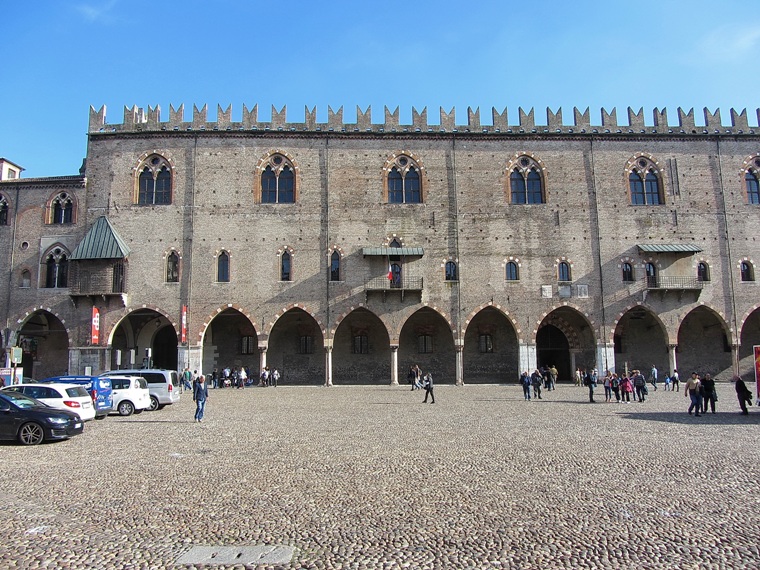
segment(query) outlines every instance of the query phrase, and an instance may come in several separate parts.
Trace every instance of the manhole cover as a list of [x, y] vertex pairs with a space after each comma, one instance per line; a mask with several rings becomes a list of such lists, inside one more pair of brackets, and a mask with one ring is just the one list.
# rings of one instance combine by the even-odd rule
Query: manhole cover
[[176, 564], [210, 565], [229, 564], [258, 565], [263, 564], [285, 564], [290, 562], [294, 553], [294, 547], [279, 545], [264, 545], [260, 546], [195, 546], [176, 560]]

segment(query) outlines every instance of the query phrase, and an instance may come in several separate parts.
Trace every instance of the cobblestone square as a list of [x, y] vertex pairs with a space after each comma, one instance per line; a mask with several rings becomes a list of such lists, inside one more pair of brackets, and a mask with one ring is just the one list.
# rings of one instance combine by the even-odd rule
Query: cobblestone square
[[[741, 417], [732, 384], [719, 383], [718, 414], [687, 416], [684, 394], [652, 390], [646, 403], [607, 404], [600, 386], [596, 404], [587, 403], [587, 389], [564, 385], [537, 401], [526, 402], [518, 385], [436, 386], [436, 405], [422, 405], [423, 393], [402, 387], [290, 387], [211, 390], [204, 423], [193, 422], [194, 403], [188, 393], [177, 404], [156, 412], [89, 422], [83, 434], [69, 441], [30, 448], [2, 444], [3, 470], [0, 568], [193, 568], [176, 562], [194, 547], [287, 547], [293, 558], [281, 565], [263, 564], [261, 568], [680, 568], [731, 569], [760, 567], [760, 500], [758, 495], [760, 412]], [[226, 560], [213, 568], [243, 568]]]

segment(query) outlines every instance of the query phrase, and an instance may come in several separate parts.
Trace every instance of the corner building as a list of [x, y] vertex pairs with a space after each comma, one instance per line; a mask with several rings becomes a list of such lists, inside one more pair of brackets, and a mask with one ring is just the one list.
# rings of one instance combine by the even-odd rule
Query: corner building
[[414, 109], [408, 126], [386, 107], [384, 123], [371, 123], [371, 110], [357, 109], [357, 123], [345, 123], [342, 108], [322, 123], [306, 108], [304, 123], [287, 122], [286, 110], [272, 110], [271, 121], [259, 121], [257, 109], [243, 108], [242, 121], [231, 121], [231, 109], [218, 109], [216, 122], [208, 122], [207, 109], [195, 109], [189, 122], [182, 106], [163, 120], [159, 108], [125, 109], [123, 123], [107, 123], [104, 109], [91, 109], [86, 164], [78, 176], [0, 181], [0, 255], [10, 277], [0, 287], [4, 297], [2, 347], [22, 346], [25, 375], [34, 377], [144, 365], [209, 372], [225, 366], [277, 367], [285, 384], [405, 383], [408, 368], [415, 363], [442, 383], [513, 382], [521, 371], [555, 364], [561, 381], [572, 381], [575, 368], [630, 369], [711, 373], [721, 378], [753, 372], [753, 345], [760, 345], [760, 303], [755, 272], [760, 253], [757, 230], [760, 220], [760, 130], [732, 108], [730, 126], [723, 125], [719, 112], [705, 111], [704, 127], [696, 124], [693, 111], [678, 110], [677, 125], [670, 125], [665, 111], [655, 110], [653, 125], [629, 108], [625, 125], [603, 109], [601, 126], [576, 109], [571, 126], [549, 109], [545, 126], [520, 108], [518, 122], [493, 109], [491, 124], [481, 124], [479, 111], [468, 110], [467, 125], [458, 124], [453, 109], [434, 124]]

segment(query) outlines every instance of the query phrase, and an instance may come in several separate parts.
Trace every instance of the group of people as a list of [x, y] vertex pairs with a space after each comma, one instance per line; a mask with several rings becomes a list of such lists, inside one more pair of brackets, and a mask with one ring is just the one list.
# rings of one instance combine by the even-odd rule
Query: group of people
[[[614, 396], [616, 403], [630, 403], [631, 398], [635, 401], [644, 402], [649, 394], [648, 383], [657, 391], [658, 370], [653, 364], [648, 379], [644, 375], [639, 369], [633, 369], [630, 373], [621, 376], [609, 370], [601, 380], [605, 395], [605, 402], [612, 402]], [[709, 373], [700, 376], [697, 372], [693, 372], [685, 384], [684, 395], [692, 400], [687, 412], [698, 417], [709, 412], [716, 413], [716, 405], [718, 398], [715, 381]], [[596, 369], [585, 370], [578, 368], [576, 372], [576, 386], [587, 386], [589, 393], [589, 401], [594, 403], [594, 391], [600, 381]], [[752, 394], [740, 376], [735, 376], [733, 380], [742, 414], [748, 415], [747, 405], [752, 405]], [[674, 369], [672, 374], [665, 376], [665, 391], [680, 392], [680, 379], [678, 371]], [[520, 378], [525, 394], [527, 390], [523, 376]], [[538, 393], [540, 399], [540, 387]]]
[[529, 375], [528, 371], [524, 371], [521, 375], [519, 381], [523, 389], [523, 394], [526, 401], [531, 401], [531, 387], [533, 392], [533, 398], [538, 399], [542, 399], [542, 388], [548, 391], [556, 390], [556, 384], [558, 372], [553, 364], [551, 367], [542, 367], [539, 369], [535, 369], [533, 373]]
[[411, 366], [407, 376], [407, 380], [410, 385], [412, 391], [420, 389], [425, 389], [425, 397], [422, 403], [427, 403], [428, 397], [431, 397], [431, 404], [435, 403], [433, 378], [430, 372], [423, 374], [420, 366], [416, 364]]

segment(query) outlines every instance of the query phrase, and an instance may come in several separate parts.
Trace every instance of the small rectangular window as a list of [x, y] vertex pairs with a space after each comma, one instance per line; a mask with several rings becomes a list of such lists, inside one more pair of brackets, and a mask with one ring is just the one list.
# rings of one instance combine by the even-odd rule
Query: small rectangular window
[[313, 354], [313, 336], [301, 336], [299, 344], [299, 354]]
[[353, 338], [353, 354], [368, 354], [368, 336], [364, 334], [359, 335], [355, 335]]
[[418, 353], [433, 353], [433, 340], [431, 335], [418, 335]]
[[241, 339], [241, 354], [255, 354], [257, 347], [256, 337], [252, 336], [242, 336]]
[[479, 353], [494, 353], [493, 344], [493, 340], [492, 335], [488, 334], [480, 334], [479, 337]]

